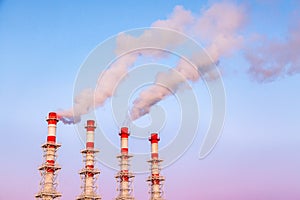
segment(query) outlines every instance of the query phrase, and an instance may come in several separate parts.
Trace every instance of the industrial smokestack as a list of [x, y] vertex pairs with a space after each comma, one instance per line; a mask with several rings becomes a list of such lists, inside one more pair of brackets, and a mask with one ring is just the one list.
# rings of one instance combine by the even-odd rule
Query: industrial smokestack
[[150, 182], [150, 200], [163, 200], [162, 182], [166, 179], [164, 177], [160, 175], [161, 168], [160, 167], [160, 163], [163, 161], [159, 159], [158, 148], [158, 143], [160, 140], [157, 133], [152, 133], [150, 138], [149, 139], [150, 143], [151, 141], [151, 160], [147, 161], [151, 164], [151, 174], [148, 178], [147, 181]]
[[127, 127], [122, 127], [120, 132], [119, 134], [121, 138], [121, 154], [117, 157], [120, 161], [120, 170], [115, 177], [116, 178], [119, 185], [117, 189], [119, 193], [117, 197], [116, 196], [116, 200], [134, 200], [134, 196], [133, 198], [132, 193], [133, 190], [131, 186], [132, 182], [132, 180], [131, 180], [134, 176], [129, 170], [130, 167], [129, 160], [132, 156], [128, 154], [128, 138], [130, 134]]
[[45, 158], [44, 162], [39, 168], [42, 178], [41, 182], [40, 183], [41, 188], [39, 193], [34, 196], [38, 199], [49, 200], [55, 199], [61, 197], [61, 195], [56, 189], [57, 183], [55, 182], [57, 174], [57, 171], [61, 169], [61, 167], [56, 164], [56, 153], [57, 149], [62, 145], [56, 143], [56, 128], [58, 120], [57, 115], [55, 112], [50, 112], [46, 121], [48, 122], [48, 132], [47, 141], [46, 143], [42, 145], [43, 151], [45, 153], [43, 157]]
[[85, 165], [85, 166], [79, 173], [83, 181], [83, 187], [82, 185], [83, 190], [81, 195], [76, 199], [79, 200], [99, 200], [102, 198], [96, 193], [97, 187], [95, 183], [97, 179], [97, 177], [100, 173], [100, 171], [94, 167], [95, 163], [95, 154], [99, 152], [99, 151], [94, 148], [94, 134], [96, 126], [95, 125], [95, 121], [93, 120], [87, 120], [86, 131], [87, 129], [86, 136], [86, 148], [80, 152], [83, 154]]

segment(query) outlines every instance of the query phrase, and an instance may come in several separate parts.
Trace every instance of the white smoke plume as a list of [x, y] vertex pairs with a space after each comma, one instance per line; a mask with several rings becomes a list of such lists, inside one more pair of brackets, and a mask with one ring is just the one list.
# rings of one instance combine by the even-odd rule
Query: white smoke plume
[[148, 113], [153, 105], [175, 92], [184, 81], [197, 81], [202, 75], [212, 79], [216, 78], [210, 68], [213, 64], [217, 63], [221, 56], [229, 56], [232, 52], [241, 48], [243, 44], [243, 37], [239, 34], [239, 30], [244, 26], [245, 16], [243, 8], [234, 4], [228, 3], [219, 3], [215, 4], [207, 10], [203, 12], [202, 16], [194, 19], [193, 23], [189, 25], [194, 35], [207, 44], [206, 49], [211, 58], [211, 60], [206, 56], [199, 55], [195, 54], [190, 58], [191, 64], [184, 59], [180, 59], [176, 67], [164, 73], [159, 73], [156, 78], [155, 84], [140, 93], [138, 97], [134, 102], [133, 108], [131, 109], [130, 116], [132, 120], [134, 120]]
[[[265, 82], [272, 81], [280, 77], [296, 74], [300, 72], [300, 22], [298, 17], [294, 27], [289, 30], [286, 40], [275, 41], [264, 38], [258, 41], [262, 45], [250, 50], [245, 47], [246, 40], [242, 36], [241, 31], [246, 21], [246, 13], [243, 6], [228, 2], [222, 2], [213, 4], [213, 5], [197, 14], [185, 9], [181, 6], [176, 6], [170, 16], [165, 20], [159, 20], [153, 23], [150, 27], [157, 27], [175, 30], [192, 36], [203, 44], [207, 52], [211, 59], [195, 53], [189, 58], [181, 58], [175, 67], [167, 72], [161, 72], [157, 76], [154, 84], [142, 92], [134, 102], [133, 106], [130, 112], [130, 118], [134, 120], [148, 113], [153, 105], [157, 103], [171, 94], [176, 92], [182, 83], [186, 81], [196, 81], [202, 77], [212, 80], [216, 78], [210, 67], [216, 63], [224, 56], [229, 56], [234, 52], [241, 49], [245, 50], [245, 57], [250, 62], [249, 74], [256, 80], [260, 82]], [[175, 48], [183, 42], [173, 37], [167, 33], [158, 34], [150, 29], [145, 31], [141, 36], [135, 37], [124, 33], [120, 33], [117, 38], [115, 51], [116, 55], [121, 57], [106, 70], [101, 74], [97, 84], [99, 87], [94, 91], [90, 89], [85, 90], [75, 97], [73, 108], [58, 112], [63, 123], [77, 123], [81, 116], [104, 104], [106, 100], [114, 95], [114, 88], [121, 77], [127, 74], [129, 69], [137, 60], [141, 56], [150, 56], [154, 58], [163, 58], [169, 55], [165, 52], [151, 49], [143, 50], [135, 48], [142, 46], [156, 46], [153, 42], [159, 44], [159, 46], [170, 49]], [[131, 49], [136, 49], [136, 51], [128, 53]], [[148, 38], [152, 38], [150, 43]]]
[[269, 82], [287, 76], [293, 75], [300, 72], [300, 23], [299, 18], [291, 29], [290, 28], [288, 33], [286, 39], [282, 41], [277, 40], [272, 40], [264, 38], [261, 38], [256, 42], [261, 44], [259, 46], [253, 49], [246, 51], [245, 57], [250, 63], [249, 73], [253, 79], [259, 82]]
[[[87, 89], [81, 92], [74, 100], [74, 105], [71, 109], [57, 112], [64, 123], [69, 124], [80, 122], [80, 116], [86, 114], [94, 109], [94, 107], [98, 107], [104, 104], [104, 102], [114, 94], [115, 85], [122, 76], [128, 74], [128, 68], [132, 66], [138, 58], [140, 56], [151, 56], [156, 58], [165, 57], [166, 53], [162, 51], [148, 50], [141, 50], [137, 49], [136, 51], [129, 53], [127, 52], [138, 47], [142, 44], [145, 46], [154, 46], [152, 42], [157, 42], [162, 47], [174, 48], [182, 42], [178, 40], [178, 37], [173, 37], [170, 35], [158, 35], [150, 29], [146, 31], [139, 37], [135, 37], [121, 33], [117, 36], [117, 46], [115, 51], [116, 55], [121, 57], [99, 76], [99, 79], [97, 84], [99, 87], [94, 91]], [[173, 12], [167, 20], [159, 20], [153, 23], [151, 27], [161, 27], [176, 30], [176, 31], [185, 32], [185, 27], [194, 20], [190, 11], [185, 10], [182, 6], [176, 6]], [[149, 36], [151, 39], [151, 43], [149, 43]]]
[[[201, 17], [196, 17], [190, 11], [186, 10], [181, 6], [176, 6], [168, 19], [155, 21], [151, 26], [171, 29], [198, 37], [207, 44], [206, 48], [214, 63], [219, 61], [220, 56], [229, 54], [234, 50], [240, 48], [243, 42], [243, 38], [237, 33], [242, 26], [245, 17], [242, 7], [231, 3], [216, 3], [208, 9], [202, 12]], [[128, 70], [135, 62], [139, 56], [149, 56], [159, 58], [166, 56], [166, 52], [154, 50], [138, 50], [132, 53], [123, 55], [130, 50], [134, 49], [142, 44], [147, 47], [148, 38], [152, 37], [150, 46], [153, 46], [153, 42], [157, 42], [162, 47], [174, 48], [183, 42], [169, 35], [158, 35], [150, 29], [146, 31], [139, 37], [135, 37], [120, 33], [117, 39], [117, 47], [115, 51], [116, 55], [122, 55], [112, 66], [102, 73], [98, 82], [98, 88], [94, 91], [87, 89], [82, 92], [75, 98], [73, 108], [58, 113], [64, 123], [75, 123], [80, 121], [80, 116], [91, 111], [96, 107], [103, 105], [105, 101], [113, 95], [115, 84], [122, 76], [127, 74]], [[205, 72], [209, 72], [208, 65], [212, 62], [198, 55], [194, 55], [190, 58], [196, 66], [196, 68], [183, 59], [180, 60], [175, 68], [166, 73], [161, 73], [157, 75], [156, 84], [141, 93], [139, 97], [134, 103], [131, 113], [131, 119], [136, 119], [150, 111], [151, 106], [177, 90], [180, 84], [186, 80], [195, 81], [199, 79], [200, 75], [198, 71]], [[212, 76], [210, 73], [201, 75], [208, 76]]]

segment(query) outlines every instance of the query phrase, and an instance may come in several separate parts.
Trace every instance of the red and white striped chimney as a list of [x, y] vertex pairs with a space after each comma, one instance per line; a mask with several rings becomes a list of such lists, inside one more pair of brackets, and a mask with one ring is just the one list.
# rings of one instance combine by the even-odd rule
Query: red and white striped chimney
[[48, 123], [48, 131], [47, 142], [50, 143], [56, 143], [56, 129], [58, 121], [59, 121], [56, 113], [55, 112], [51, 112], [48, 114], [48, 118], [46, 120]]
[[151, 196], [150, 200], [163, 200], [162, 195], [163, 194], [162, 189], [162, 182], [165, 180], [163, 176], [160, 175], [160, 162], [162, 162], [163, 161], [159, 159], [158, 147], [158, 143], [160, 140], [160, 139], [157, 133], [152, 133], [149, 139], [149, 140], [151, 143], [151, 160], [149, 161], [151, 164], [151, 175], [149, 176], [147, 181], [149, 181], [151, 186], [151, 190], [150, 192]]
[[85, 167], [80, 171], [80, 175], [81, 175], [84, 182], [83, 186], [83, 190], [82, 194], [78, 197], [77, 196], [77, 200], [84, 200], [88, 199], [99, 200], [102, 198], [96, 193], [97, 186], [95, 185], [96, 177], [101, 172], [99, 170], [95, 168], [95, 153], [96, 153], [100, 152], [98, 150], [94, 149], [94, 138], [96, 126], [95, 125], [95, 121], [93, 120], [87, 120], [86, 129], [86, 149], [82, 150], [81, 152], [84, 156], [85, 163]]
[[55, 147], [56, 141], [56, 129], [58, 121], [57, 114], [54, 112], [50, 112], [47, 119], [46, 120], [48, 123], [48, 132], [47, 141], [48, 145], [46, 151], [46, 162], [48, 166], [51, 166], [45, 170], [48, 172], [45, 175], [45, 191], [52, 191], [53, 189], [54, 181], [53, 183], [55, 169], [56, 151], [56, 145]]
[[128, 166], [128, 156], [127, 158], [128, 152], [128, 142], [129, 132], [127, 127], [122, 127], [120, 132], [119, 134], [121, 138], [121, 157], [122, 155], [121, 164], [121, 172], [122, 176], [120, 177], [121, 181], [120, 189], [121, 193], [120, 196], [121, 196], [125, 197], [129, 195], [129, 185]]
[[93, 149], [94, 147], [94, 133], [96, 128], [95, 123], [95, 121], [93, 120], [87, 120], [87, 124], [85, 128], [86, 128], [87, 132], [86, 133], [86, 148], [89, 149]]
[[60, 193], [56, 191], [56, 189], [57, 183], [55, 182], [57, 174], [56, 171], [60, 169], [62, 169], [55, 163], [56, 161], [56, 153], [57, 149], [62, 145], [56, 143], [56, 129], [58, 121], [58, 117], [56, 113], [54, 112], [50, 112], [46, 120], [48, 124], [48, 127], [47, 142], [41, 146], [43, 148], [45, 153], [44, 156], [45, 160], [41, 167], [38, 168], [41, 172], [42, 178], [41, 184], [41, 189], [39, 193], [35, 195], [36, 198], [41, 199], [54, 199], [60, 197], [61, 195]]
[[128, 142], [129, 132], [127, 127], [123, 127], [122, 126], [121, 131], [119, 134], [121, 138], [121, 154], [126, 154], [124, 155], [128, 154]]
[[[86, 127], [85, 127], [87, 131], [86, 134], [86, 149], [89, 150], [93, 150], [94, 148], [94, 132], [96, 127], [95, 125], [95, 121], [93, 120], [88, 120], [87, 123]], [[86, 188], [86, 190], [85, 188], [87, 194], [93, 194], [94, 190], [93, 187], [93, 179], [94, 173], [88, 171], [86, 179], [86, 185], [85, 183]], [[86, 156], [86, 169], [90, 169], [92, 171], [94, 168], [94, 163], [95, 161], [94, 156], [94, 152], [92, 151], [87, 151]]]
[[150, 138], [149, 139], [150, 143], [151, 141], [151, 158], [154, 159], [158, 159], [158, 143], [160, 140], [160, 138], [159, 138], [157, 133], [152, 133]]
[[121, 142], [121, 154], [116, 157], [120, 159], [120, 170], [116, 176], [117, 179], [119, 183], [120, 184], [118, 189], [119, 193], [118, 197], [115, 199], [120, 200], [125, 200], [123, 199], [129, 200], [133, 200], [134, 198], [131, 194], [132, 191], [131, 186], [131, 181], [130, 179], [134, 177], [132, 173], [129, 170], [129, 166], [130, 166], [129, 162], [129, 158], [133, 156], [128, 155], [128, 138], [130, 134], [128, 128], [126, 127], [122, 127], [120, 132], [119, 134], [121, 139], [120, 144]]

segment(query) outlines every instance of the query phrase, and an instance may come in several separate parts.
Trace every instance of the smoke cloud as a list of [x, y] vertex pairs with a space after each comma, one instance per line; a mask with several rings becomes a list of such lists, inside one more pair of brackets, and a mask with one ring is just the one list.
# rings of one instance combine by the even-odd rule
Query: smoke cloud
[[282, 41], [276, 40], [272, 40], [260, 37], [257, 42], [261, 44], [257, 47], [246, 51], [245, 56], [249, 62], [250, 66], [248, 71], [253, 79], [259, 82], [270, 82], [282, 77], [289, 76], [293, 75], [300, 72], [300, 59], [299, 55], [300, 51], [300, 21], [297, 21], [293, 28], [290, 28], [287, 35], [286, 40]]
[[[91, 111], [96, 107], [102, 106], [107, 99], [111, 97], [114, 93], [115, 84], [119, 81], [120, 78], [128, 73], [128, 68], [131, 67], [140, 56], [150, 56], [156, 58], [161, 58], [166, 56], [166, 52], [154, 50], [141, 50], [136, 48], [142, 44], [145, 46], [153, 46], [153, 42], [157, 42], [161, 46], [167, 48], [174, 48], [183, 42], [171, 35], [157, 35], [157, 33], [147, 29], [140, 37], [136, 37], [122, 33], [119, 34], [116, 40], [117, 46], [115, 51], [116, 55], [121, 57], [99, 76], [97, 85], [96, 92], [89, 89], [83, 90], [79, 95], [75, 97], [73, 108], [66, 110], [57, 112], [61, 117], [61, 121], [67, 124], [76, 123], [80, 121], [80, 116], [86, 114]], [[194, 20], [190, 11], [185, 10], [182, 6], [176, 6], [173, 12], [167, 20], [159, 20], [153, 23], [151, 27], [159, 27], [171, 29], [182, 32], [185, 32], [185, 27]], [[137, 50], [128, 54], [127, 52], [133, 49], [137, 49]], [[148, 37], [152, 38], [150, 44]]]
[[[135, 120], [149, 112], [151, 107], [155, 104], [173, 93], [175, 93], [182, 83], [186, 81], [196, 82], [200, 77], [204, 77], [210, 80], [216, 78], [213, 70], [211, 69], [215, 63], [217, 63], [221, 56], [228, 56], [234, 51], [242, 47], [244, 39], [239, 33], [239, 30], [243, 27], [245, 19], [244, 9], [240, 6], [229, 3], [217, 3], [202, 13], [201, 17], [197, 18], [194, 18], [193, 22], [186, 27], [186, 29], [190, 29], [191, 33], [202, 41], [207, 44], [206, 49], [211, 58], [211, 59], [204, 55], [195, 54], [189, 59], [190, 63], [182, 58], [178, 62], [176, 67], [164, 73], [159, 73], [156, 78], [155, 84], [140, 93], [138, 97], [134, 102], [130, 114], [131, 119]], [[176, 15], [175, 11], [172, 16]]]
[[[203, 12], [201, 17], [196, 17], [190, 11], [186, 10], [181, 6], [176, 6], [170, 16], [165, 20], [159, 20], [153, 23], [151, 27], [167, 28], [199, 37], [208, 44], [207, 49], [214, 62], [217, 62], [220, 56], [228, 54], [242, 44], [243, 38], [235, 32], [242, 26], [244, 15], [241, 7], [235, 5], [230, 3], [217, 3], [207, 10]], [[123, 55], [105, 71], [100, 76], [97, 89], [94, 91], [87, 89], [83, 91], [75, 98], [73, 108], [59, 112], [62, 121], [68, 124], [80, 121], [80, 116], [91, 111], [96, 107], [103, 105], [106, 100], [114, 94], [115, 83], [118, 83], [119, 78], [127, 74], [129, 69], [136, 61], [141, 56], [150, 56], [154, 58], [162, 58], [166, 56], [166, 52], [155, 50], [137, 50], [129, 54], [125, 54], [130, 50], [135, 49], [142, 44], [146, 47], [148, 42], [149, 46], [153, 46], [153, 42], [157, 42], [160, 46], [171, 49], [176, 47], [183, 42], [172, 36], [167, 33], [158, 35], [150, 29], [145, 31], [141, 36], [137, 37], [120, 33], [117, 39], [117, 47], [115, 51], [116, 55]], [[196, 64], [196, 68], [183, 59], [180, 59], [176, 67], [168, 72], [158, 74], [154, 85], [141, 93], [139, 97], [135, 100], [131, 112], [131, 119], [136, 119], [149, 112], [151, 106], [155, 104], [177, 90], [180, 84], [186, 80], [197, 81], [200, 76], [198, 70], [202, 69], [202, 71], [209, 72], [207, 68], [212, 61], [198, 55], [193, 55], [191, 59]], [[211, 76], [213, 75], [208, 73], [202, 75]], [[150, 45], [148, 37], [152, 37]]]
[[[247, 41], [243, 36], [241, 32], [246, 23], [247, 14], [243, 6], [228, 2], [214, 3], [211, 7], [203, 10], [198, 14], [185, 9], [181, 6], [176, 6], [171, 14], [164, 20], [158, 20], [152, 23], [151, 27], [165, 28], [175, 30], [192, 36], [203, 44], [210, 58], [195, 52], [188, 58], [180, 58], [178, 62], [173, 68], [168, 71], [157, 74], [155, 83], [140, 93], [137, 99], [134, 100], [133, 105], [130, 111], [129, 119], [134, 120], [148, 113], [152, 106], [168, 96], [176, 92], [183, 82], [189, 81], [194, 82], [202, 78], [213, 80], [217, 77], [212, 69], [213, 65], [217, 64], [222, 57], [230, 56], [235, 52], [242, 49], [245, 53], [245, 57], [249, 62], [250, 66], [248, 71], [252, 78], [260, 82], [265, 82], [272, 81], [278, 78], [295, 74], [300, 72], [300, 58], [298, 55], [300, 51], [300, 21], [297, 21], [296, 25], [289, 30], [286, 40], [282, 41], [269, 40], [264, 38], [257, 41], [260, 45], [252, 49], [247, 49], [246, 46]], [[71, 109], [58, 112], [61, 118], [64, 123], [77, 123], [82, 115], [89, 113], [96, 107], [102, 106], [108, 98], [113, 97], [115, 87], [120, 78], [127, 75], [129, 69], [136, 62], [139, 57], [149, 57], [157, 59], [165, 58], [168, 54], [167, 52], [150, 49], [138, 49], [139, 46], [157, 46], [152, 43], [156, 43], [163, 48], [174, 49], [184, 42], [166, 32], [158, 34], [150, 29], [145, 31], [137, 37], [123, 33], [119, 34], [116, 40], [116, 45], [115, 54], [120, 57], [106, 70], [99, 76], [96, 90], [87, 89], [82, 91], [74, 100], [74, 104]]]

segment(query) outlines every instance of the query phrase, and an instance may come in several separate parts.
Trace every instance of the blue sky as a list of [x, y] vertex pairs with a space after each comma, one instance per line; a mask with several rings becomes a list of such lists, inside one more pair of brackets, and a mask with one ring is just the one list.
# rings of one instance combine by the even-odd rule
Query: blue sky
[[[172, 12], [175, 5], [181, 5], [186, 9], [200, 15], [202, 9], [207, 9], [217, 1], [152, 1], [144, 2], [136, 1], [103, 3], [96, 1], [83, 2], [39, 1], [11, 1], [1, 0], [0, 5], [0, 60], [1, 126], [0, 130], [2, 138], [0, 176], [0, 199], [32, 199], [38, 188], [40, 177], [37, 167], [42, 163], [42, 151], [39, 146], [46, 140], [47, 126], [45, 119], [48, 112], [68, 108], [72, 105], [74, 83], [81, 64], [98, 44], [122, 31], [149, 26], [158, 19], [166, 19]], [[164, 169], [162, 173], [166, 176], [165, 193], [167, 199], [206, 199], [210, 200], [231, 199], [239, 200], [256, 199], [284, 199], [295, 200], [300, 198], [300, 179], [299, 175], [300, 161], [300, 127], [299, 123], [300, 115], [299, 74], [277, 78], [274, 82], [260, 83], [252, 79], [247, 72], [249, 64], [243, 55], [244, 50], [234, 52], [231, 56], [220, 59], [220, 66], [224, 71], [223, 79], [226, 92], [226, 117], [222, 136], [213, 152], [204, 160], [198, 160], [199, 147], [203, 138], [202, 126], [189, 150], [178, 161]], [[271, 39], [286, 40], [289, 29], [298, 18], [299, 8], [297, 1], [269, 1], [257, 0], [250, 3], [242, 1], [231, 1], [236, 4], [245, 6], [247, 21], [242, 31], [243, 35], [261, 34]], [[62, 167], [59, 177], [59, 189], [63, 194], [62, 199], [73, 199], [80, 194], [80, 179], [77, 173], [82, 167], [80, 151], [83, 147], [74, 127], [60, 123], [58, 127], [58, 141], [63, 144], [60, 150], [58, 162]], [[115, 171], [98, 162], [98, 167], [102, 171], [98, 182], [102, 199], [111, 199], [115, 197], [116, 182], [114, 178]], [[135, 179], [135, 199], [147, 199], [148, 186], [145, 181], [147, 174], [140, 174]], [[196, 91], [205, 88], [201, 82], [194, 85]], [[112, 124], [104, 128], [117, 131], [118, 127]], [[208, 97], [204, 101], [198, 104], [204, 107]], [[162, 140], [170, 138], [161, 134]], [[106, 109], [99, 108], [100, 113]]]

